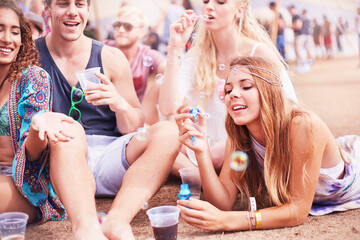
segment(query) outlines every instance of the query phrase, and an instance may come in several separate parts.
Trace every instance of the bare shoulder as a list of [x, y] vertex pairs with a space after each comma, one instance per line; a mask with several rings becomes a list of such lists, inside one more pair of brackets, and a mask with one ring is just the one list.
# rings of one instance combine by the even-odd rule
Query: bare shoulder
[[131, 73], [131, 70], [130, 65], [128, 61], [122, 51], [116, 48], [104, 45], [101, 55], [103, 65], [105, 74], [110, 77], [110, 80], [113, 81], [114, 76], [118, 75], [118, 73], [121, 73], [126, 74]]
[[310, 142], [314, 143], [318, 147], [325, 147], [329, 140], [332, 135], [329, 129], [323, 120], [318, 116], [314, 113], [310, 111], [307, 111], [293, 118], [291, 124], [290, 137], [290, 141], [299, 145], [304, 146], [310, 143]]

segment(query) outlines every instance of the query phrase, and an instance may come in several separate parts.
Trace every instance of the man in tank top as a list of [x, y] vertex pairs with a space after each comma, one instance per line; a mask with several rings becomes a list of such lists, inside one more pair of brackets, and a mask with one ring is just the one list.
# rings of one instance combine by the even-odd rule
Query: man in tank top
[[[81, 123], [85, 131], [86, 136], [80, 134], [74, 139], [79, 146], [77, 152], [69, 154], [61, 145], [51, 146], [51, 155], [60, 159], [65, 157], [72, 158], [69, 162], [69, 168], [73, 168], [74, 174], [69, 176], [64, 184], [69, 187], [62, 189], [67, 194], [81, 194], [78, 203], [64, 204], [67, 209], [72, 220], [73, 233], [75, 228], [83, 228], [83, 236], [74, 236], [75, 240], [86, 235], [89, 239], [105, 239], [104, 235], [110, 239], [134, 239], [130, 226], [130, 222], [137, 213], [159, 188], [169, 174], [172, 165], [180, 147], [178, 140], [178, 132], [176, 126], [168, 121], [160, 122], [137, 133], [136, 130], [144, 125], [144, 115], [140, 108], [140, 104], [134, 89], [130, 65], [122, 52], [118, 49], [104, 45], [83, 35], [84, 29], [88, 18], [90, 0], [45, 0], [45, 13], [51, 18], [52, 30], [46, 37], [38, 39], [36, 45], [40, 53], [40, 60], [43, 68], [47, 70], [54, 82], [54, 110], [72, 116]], [[100, 67], [100, 73], [96, 75], [103, 82], [90, 89], [98, 91], [83, 98], [75, 72], [94, 67]], [[100, 226], [97, 221], [94, 194], [98, 196], [114, 196], [115, 199], [107, 215], [102, 222], [101, 226], [104, 236], [100, 230]], [[82, 219], [78, 225], [73, 223], [78, 219]], [[85, 161], [87, 156], [87, 165], [81, 165]], [[92, 234], [88, 235], [91, 228]], [[96, 192], [95, 188], [94, 179], [96, 183]]]

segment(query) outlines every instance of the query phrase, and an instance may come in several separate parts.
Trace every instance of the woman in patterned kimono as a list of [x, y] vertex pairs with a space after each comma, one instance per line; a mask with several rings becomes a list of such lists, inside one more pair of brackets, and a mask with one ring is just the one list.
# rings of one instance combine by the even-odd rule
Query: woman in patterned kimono
[[61, 220], [66, 218], [66, 211], [55, 193], [50, 180], [50, 173], [47, 161], [48, 153], [48, 141], [68, 141], [73, 138], [60, 130], [61, 121], [73, 122], [73, 118], [57, 113], [51, 113], [52, 93], [52, 85], [50, 77], [42, 68], [38, 67], [38, 53], [33, 43], [30, 26], [23, 14], [12, 0], [1, 0], [0, 5], [0, 197], [1, 201], [0, 208], [0, 213], [14, 211], [26, 212], [29, 216], [29, 222], [43, 222], [47, 220]]
[[[208, 202], [195, 199], [178, 201], [183, 219], [190, 224], [203, 229], [215, 231], [222, 230], [226, 231], [279, 228], [300, 225], [305, 221], [309, 213], [315, 215], [322, 215], [337, 211], [360, 208], [360, 137], [355, 135], [345, 136], [335, 139], [326, 125], [315, 113], [287, 100], [282, 89], [279, 74], [275, 67], [261, 58], [243, 57], [232, 61], [230, 71], [225, 83], [224, 96], [227, 113], [225, 125], [228, 134], [226, 160], [219, 177], [215, 171], [211, 162], [207, 138], [206, 122], [200, 114], [196, 128], [193, 127], [192, 116], [186, 108], [175, 117], [180, 131], [180, 141], [194, 151], [198, 161], [204, 195]], [[231, 211], [239, 195], [241, 211]], [[191, 137], [196, 137], [196, 145], [192, 144]]]

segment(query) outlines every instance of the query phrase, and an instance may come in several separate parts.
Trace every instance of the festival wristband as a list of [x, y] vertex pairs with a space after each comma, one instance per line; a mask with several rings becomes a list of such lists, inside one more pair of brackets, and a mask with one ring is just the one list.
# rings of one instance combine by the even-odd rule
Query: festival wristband
[[251, 210], [249, 211], [256, 211], [257, 210], [257, 206], [255, 197], [251, 197], [249, 198], [250, 200], [250, 208]]
[[256, 227], [254, 228], [258, 229], [261, 229], [262, 227], [262, 217], [260, 211], [256, 210], [258, 211], [253, 212], [255, 213], [256, 223]]

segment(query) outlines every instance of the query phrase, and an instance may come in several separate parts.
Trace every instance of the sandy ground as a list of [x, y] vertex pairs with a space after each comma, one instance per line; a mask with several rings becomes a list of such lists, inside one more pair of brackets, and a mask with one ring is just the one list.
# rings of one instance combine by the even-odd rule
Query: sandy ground
[[[360, 135], [360, 70], [357, 57], [348, 57], [329, 60], [320, 60], [315, 63], [308, 74], [293, 74], [292, 79], [300, 102], [312, 109], [326, 122], [336, 137], [349, 134]], [[209, 232], [197, 229], [187, 224], [180, 218], [178, 229], [178, 239], [205, 239], [209, 240], [216, 239], [360, 239], [360, 209], [318, 217], [309, 216], [304, 224], [296, 227], [272, 230], [229, 232], [225, 233], [219, 232]], [[69, 221], [61, 222], [48, 222], [40, 226], [34, 225], [28, 227], [26, 234], [26, 239], [66, 240], [71, 238], [71, 225]], [[161, 205], [175, 205], [179, 188], [180, 180], [171, 178], [167, 182], [149, 202], [149, 208]], [[145, 239], [153, 237], [152, 230], [145, 211], [141, 210], [131, 222], [136, 239]], [[108, 211], [113, 199], [97, 199], [97, 205], [98, 211]]]

